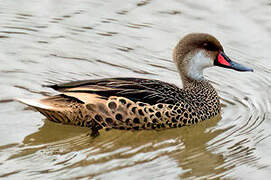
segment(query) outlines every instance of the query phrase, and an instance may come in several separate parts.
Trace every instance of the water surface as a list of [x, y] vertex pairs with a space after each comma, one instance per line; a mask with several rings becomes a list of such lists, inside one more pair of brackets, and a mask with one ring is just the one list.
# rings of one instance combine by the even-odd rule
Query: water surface
[[[271, 145], [270, 141], [271, 117], [270, 113], [271, 91], [271, 67], [270, 63], [271, 31], [271, 3], [267, 0], [254, 1], [250, 0], [229, 0], [196, 2], [185, 0], [156, 0], [134, 1], [106, 0], [94, 1], [80, 0], [74, 1], [1, 0], [0, 5], [0, 94], [0, 177], [8, 179], [151, 179], [199, 179], [214, 178], [237, 179], [268, 179], [271, 175]], [[44, 96], [56, 94], [53, 90], [42, 87], [43, 84], [65, 82], [71, 80], [77, 80], [110, 77], [137, 77], [159, 79], [181, 86], [181, 82], [172, 58], [172, 49], [181, 37], [190, 32], [206, 32], [214, 35], [221, 41], [227, 54], [234, 60], [254, 69], [255, 73], [241, 73], [216, 67], [206, 70], [205, 75], [216, 88], [223, 104], [221, 118], [213, 119], [194, 126], [161, 131], [149, 131], [129, 132], [113, 130], [108, 132], [102, 132], [100, 136], [94, 139], [87, 136], [89, 129], [60, 125], [48, 121], [40, 114], [12, 100], [14, 97], [23, 98], [40, 98]]]

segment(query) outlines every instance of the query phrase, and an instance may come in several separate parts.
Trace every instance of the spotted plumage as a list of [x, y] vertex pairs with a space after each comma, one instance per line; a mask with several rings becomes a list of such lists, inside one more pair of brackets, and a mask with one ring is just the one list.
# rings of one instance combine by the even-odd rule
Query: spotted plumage
[[[35, 108], [50, 120], [59, 123], [77, 125], [75, 126], [89, 127], [92, 131], [92, 136], [97, 136], [100, 129], [110, 129], [131, 130], [177, 128], [197, 123], [213, 117], [220, 113], [220, 103], [217, 94], [215, 90], [208, 80], [204, 79], [202, 72], [205, 68], [215, 65], [226, 67], [223, 60], [231, 63], [232, 61], [227, 58], [220, 43], [212, 36], [207, 34], [190, 34], [181, 40], [175, 48], [173, 57], [181, 76], [183, 83], [182, 89], [174, 85], [157, 80], [144, 79], [138, 78], [110, 78], [94, 80], [77, 81], [58, 85], [46, 86], [61, 92], [61, 94], [36, 101], [30, 100], [22, 100], [20, 101]], [[250, 71], [236, 62], [234, 67], [228, 66], [228, 68], [245, 71]]]

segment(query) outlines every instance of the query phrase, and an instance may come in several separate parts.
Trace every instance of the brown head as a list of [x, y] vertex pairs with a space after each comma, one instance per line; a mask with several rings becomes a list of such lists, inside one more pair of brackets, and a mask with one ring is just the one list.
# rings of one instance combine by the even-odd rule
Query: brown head
[[230, 60], [225, 54], [222, 46], [216, 38], [211, 35], [203, 33], [192, 33], [187, 35], [182, 39], [178, 43], [174, 50], [173, 58], [175, 62], [183, 80], [204, 80], [203, 75], [203, 70], [208, 67], [217, 66], [233, 69], [239, 71], [254, 71], [251, 69], [243, 66]]

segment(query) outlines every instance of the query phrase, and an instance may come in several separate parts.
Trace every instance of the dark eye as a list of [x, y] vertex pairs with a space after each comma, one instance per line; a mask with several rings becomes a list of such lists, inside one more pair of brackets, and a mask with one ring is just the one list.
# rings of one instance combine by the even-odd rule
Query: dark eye
[[208, 43], [204, 42], [206, 43], [203, 43], [203, 46], [206, 50], [211, 51], [216, 51], [217, 49], [217, 48], [214, 44]]

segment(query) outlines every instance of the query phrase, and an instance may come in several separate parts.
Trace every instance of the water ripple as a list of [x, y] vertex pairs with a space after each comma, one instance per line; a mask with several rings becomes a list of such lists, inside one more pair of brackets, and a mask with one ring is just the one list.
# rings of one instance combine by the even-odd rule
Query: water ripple
[[[266, 178], [271, 174], [270, 152], [270, 122], [271, 100], [270, 93], [271, 81], [270, 52], [267, 47], [271, 47], [270, 23], [268, 13], [270, 3], [264, 1], [222, 1], [215, 3], [209, 0], [204, 3], [188, 1], [157, 1], [145, 0], [137, 2], [95, 1], [91, 2], [82, 0], [76, 3], [72, 1], [64, 3], [61, 7], [51, 0], [37, 3], [31, 0], [26, 3], [20, 0], [15, 2], [5, 0], [0, 2], [1, 7], [0, 38], [1, 49], [0, 58], [1, 92], [0, 107], [2, 115], [0, 127], [1, 137], [5, 137], [0, 140], [0, 177], [14, 179], [81, 179], [133, 178], [138, 179], [203, 179], [216, 178], [245, 179]], [[159, 79], [180, 85], [178, 74], [171, 57], [173, 47], [184, 34], [197, 31], [206, 32], [216, 35], [231, 58], [254, 69], [255, 73], [240, 73], [215, 67], [206, 71], [205, 75], [217, 89], [222, 105], [221, 116], [194, 126], [162, 131], [150, 131], [128, 132], [114, 130], [102, 133], [99, 137], [93, 139], [88, 136], [88, 129], [55, 124], [43, 119], [41, 115], [24, 108], [24, 106], [13, 101], [13, 97], [39, 97], [57, 93], [52, 90], [39, 86], [43, 84], [73, 80], [115, 76], [120, 77], [128, 76]], [[124, 6], [120, 7], [121, 2]]]

